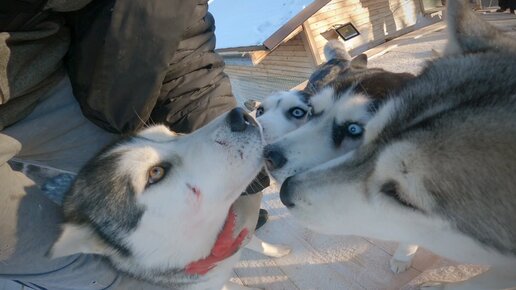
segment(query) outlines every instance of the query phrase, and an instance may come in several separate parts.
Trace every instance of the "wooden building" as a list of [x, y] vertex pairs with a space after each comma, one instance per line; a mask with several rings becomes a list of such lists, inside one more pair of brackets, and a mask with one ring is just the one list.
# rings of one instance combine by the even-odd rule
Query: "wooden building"
[[[230, 77], [234, 92], [240, 102], [249, 99], [260, 99], [277, 90], [288, 90], [305, 81], [317, 65], [325, 60], [323, 50], [325, 44], [328, 40], [339, 38], [336, 29], [350, 22], [359, 34], [344, 42], [352, 56], [356, 55], [393, 38], [427, 25], [440, 19], [439, 13], [443, 8], [440, 0], [306, 0], [308, 4], [293, 15], [268, 35], [257, 42], [225, 45], [224, 41], [217, 44], [217, 50], [226, 60], [226, 72]], [[266, 14], [266, 11], [253, 11], [253, 9], [238, 10], [241, 1], [225, 0], [213, 0], [210, 5], [218, 7], [213, 12], [217, 24], [216, 36], [233, 31], [238, 24], [228, 25], [231, 19], [224, 19], [221, 26], [218, 15], [224, 2], [229, 2], [233, 9], [239, 13], [240, 20], [234, 21], [245, 22], [246, 17], [260, 19], [259, 13]], [[283, 1], [287, 7], [293, 0], [270, 0], [270, 5], [278, 5]], [[257, 5], [269, 5], [267, 1], [260, 0]], [[245, 32], [246, 27], [238, 27]], [[239, 37], [230, 33], [229, 37]], [[241, 0], [247, 2], [256, 0]], [[273, 12], [277, 13], [277, 6]]]

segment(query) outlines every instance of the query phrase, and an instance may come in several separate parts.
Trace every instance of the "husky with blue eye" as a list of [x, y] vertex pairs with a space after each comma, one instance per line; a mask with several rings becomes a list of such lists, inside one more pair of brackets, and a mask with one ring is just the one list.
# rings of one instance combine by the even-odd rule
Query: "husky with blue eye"
[[[374, 99], [367, 95], [356, 93], [348, 89], [342, 92], [334, 88], [328, 88], [312, 97], [313, 115], [312, 120], [304, 126], [278, 139], [265, 147], [264, 154], [268, 171], [276, 182], [280, 184], [288, 177], [299, 173], [356, 149], [362, 143], [366, 125], [373, 116], [378, 108], [385, 99]], [[417, 249], [416, 245], [401, 243], [390, 261], [390, 268], [395, 273], [400, 273], [406, 270], [411, 266], [412, 260]]]
[[261, 103], [254, 100], [247, 101], [245, 105], [251, 111], [263, 128], [263, 135], [267, 144], [271, 143], [277, 139], [307, 123], [311, 118], [313, 109], [311, 97], [316, 94], [323, 88], [338, 79], [340, 79], [342, 84], [347, 80], [346, 84], [350, 86], [349, 80], [354, 80], [359, 75], [363, 75], [363, 70], [376, 71], [376, 69], [367, 69], [367, 57], [363, 54], [352, 59], [348, 53], [343, 43], [336, 40], [332, 40], [325, 45], [325, 55], [327, 61], [319, 66], [310, 77], [305, 88], [301, 90], [282, 91], [274, 93], [265, 98]]
[[[265, 147], [264, 154], [268, 170], [272, 177], [280, 183], [289, 176], [296, 174], [355, 149], [362, 143], [365, 124], [375, 115], [378, 109], [387, 99], [390, 94], [399, 90], [412, 79], [413, 75], [406, 73], [395, 73], [376, 68], [367, 68], [367, 55], [360, 55], [351, 60], [347, 60], [343, 44], [337, 41], [331, 41], [324, 48], [329, 61], [320, 67], [311, 77], [305, 90], [315, 93], [308, 99], [310, 106], [309, 117], [310, 121], [302, 127], [289, 133], [284, 131], [278, 134], [278, 128], [294, 127], [295, 123], [289, 122], [290, 114], [297, 111], [281, 108], [282, 102], [279, 96], [273, 96], [270, 103], [267, 98], [267, 106], [262, 106], [262, 111], [257, 111], [258, 120], [264, 128], [264, 137], [272, 120], [283, 124], [269, 130], [269, 134], [279, 138], [270, 138], [275, 141]], [[417, 246], [402, 243], [390, 261], [391, 270], [395, 273], [404, 272], [410, 265]], [[292, 103], [298, 106], [295, 110], [304, 109], [301, 102], [295, 103], [296, 97], [293, 101], [284, 103]], [[291, 100], [294, 93], [282, 97]], [[304, 116], [304, 121], [309, 116]]]
[[[447, 16], [449, 37], [444, 56], [429, 63], [419, 76], [393, 95], [361, 129], [361, 143], [355, 150], [313, 168], [306, 168], [304, 158], [287, 158], [288, 178], [284, 179], [280, 193], [281, 200], [296, 219], [309, 228], [326, 234], [353, 235], [418, 244], [442, 256], [459, 262], [489, 266], [489, 270], [466, 281], [454, 283], [431, 282], [423, 285], [425, 289], [473, 290], [500, 289], [516, 289], [516, 80], [516, 41], [481, 19], [472, 11], [467, 0], [447, 1]], [[320, 132], [311, 129], [311, 138], [305, 135], [303, 139], [308, 145], [296, 152], [304, 157], [324, 149], [314, 141], [324, 137], [313, 138]], [[352, 136], [356, 130], [346, 125], [345, 136]], [[286, 153], [297, 143], [293, 142], [281, 147]], [[330, 140], [341, 140], [338, 129]], [[339, 129], [339, 119], [335, 119], [335, 127]], [[351, 99], [361, 97], [353, 94], [347, 97]]]
[[[412, 75], [404, 73], [399, 74], [393, 73], [377, 68], [367, 68], [368, 59], [364, 53], [352, 58], [348, 53], [343, 43], [337, 40], [331, 40], [324, 47], [325, 56], [327, 61], [320, 65], [311, 75], [304, 89], [277, 92], [268, 96], [261, 102], [254, 100], [249, 100], [244, 103], [246, 107], [262, 126], [264, 139], [269, 144], [288, 133], [295, 130], [305, 124], [311, 119], [314, 109], [311, 98], [319, 93], [328, 86], [338, 86], [340, 91], [356, 87], [372, 99], [382, 98], [388, 90], [395, 86], [399, 86], [401, 82], [412, 77]], [[325, 110], [319, 106], [327, 103], [319, 105], [315, 110], [320, 111]]]
[[300, 127], [310, 120], [312, 107], [310, 101], [310, 95], [303, 91], [292, 90], [292, 91], [277, 92], [269, 96], [262, 102], [258, 104], [256, 109], [253, 113], [257, 120], [263, 128], [263, 135], [266, 143], [270, 143], [289, 132], [290, 132]]

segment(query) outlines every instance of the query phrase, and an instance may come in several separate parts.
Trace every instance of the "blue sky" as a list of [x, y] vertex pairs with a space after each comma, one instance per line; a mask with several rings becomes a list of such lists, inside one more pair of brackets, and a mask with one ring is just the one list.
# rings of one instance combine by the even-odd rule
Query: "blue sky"
[[314, 1], [312, 0], [211, 0], [209, 3], [209, 10], [214, 15], [216, 26], [217, 48], [224, 48], [246, 46], [261, 45], [270, 36], [289, 20]]

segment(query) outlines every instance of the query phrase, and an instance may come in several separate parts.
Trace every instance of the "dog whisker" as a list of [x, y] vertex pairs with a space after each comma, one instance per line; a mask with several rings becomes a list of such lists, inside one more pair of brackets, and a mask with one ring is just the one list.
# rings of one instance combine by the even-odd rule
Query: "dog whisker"
[[135, 109], [133, 109], [134, 112], [138, 118], [141, 122], [143, 126], [141, 127], [148, 127], [148, 125], [146, 121], [141, 118], [141, 117]]

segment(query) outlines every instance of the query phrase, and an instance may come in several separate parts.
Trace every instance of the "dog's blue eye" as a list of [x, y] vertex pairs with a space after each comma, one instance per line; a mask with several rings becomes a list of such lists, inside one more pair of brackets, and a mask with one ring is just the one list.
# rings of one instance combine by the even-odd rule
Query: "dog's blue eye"
[[349, 122], [345, 122], [344, 124], [338, 125], [335, 121], [332, 129], [332, 139], [336, 147], [340, 147], [343, 141], [347, 138], [354, 140], [361, 138], [364, 131], [363, 125], [357, 123]]
[[297, 119], [304, 117], [306, 115], [306, 111], [300, 108], [296, 108], [298, 107], [291, 109], [290, 114], [295, 118], [299, 118]]
[[256, 110], [256, 115], [255, 113], [256, 117], [257, 117], [261, 116], [264, 112], [264, 108], [260, 106], [260, 108], [259, 106]]
[[349, 134], [349, 135], [354, 136], [359, 136], [363, 133], [363, 129], [362, 126], [359, 125], [354, 123], [352, 123], [348, 125], [347, 130]]

